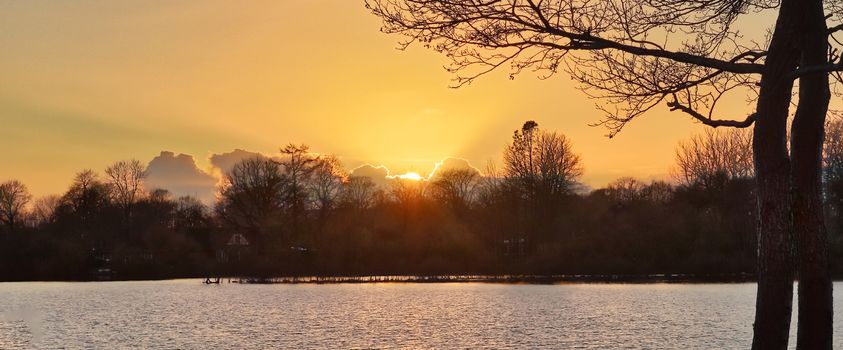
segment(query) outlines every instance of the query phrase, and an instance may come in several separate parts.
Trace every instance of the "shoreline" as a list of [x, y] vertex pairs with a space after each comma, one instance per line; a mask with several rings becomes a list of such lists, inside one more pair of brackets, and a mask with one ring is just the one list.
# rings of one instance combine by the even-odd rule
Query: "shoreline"
[[[587, 284], [591, 283], [602, 284], [654, 284], [665, 283], [688, 284], [709, 284], [756, 283], [756, 275], [747, 273], [737, 274], [647, 274], [643, 275], [629, 274], [562, 274], [548, 275], [526, 274], [485, 275], [358, 275], [332, 276], [287, 276], [265, 277], [233, 276], [178, 276], [158, 278], [134, 278], [103, 280], [89, 279], [5, 280], [0, 283], [41, 282], [77, 282], [81, 283], [114, 282], [169, 281], [180, 280], [197, 280], [202, 284], [208, 277], [213, 281], [219, 279], [218, 283], [214, 282], [210, 284], [314, 284], [366, 284], [389, 283], [475, 283], [510, 284]], [[843, 276], [833, 276], [832, 281], [836, 282], [843, 281]]]
[[[219, 279], [220, 283], [251, 284], [354, 284], [377, 283], [489, 283], [512, 284], [551, 284], [574, 283], [615, 283], [622, 284], [639, 283], [643, 284], [652, 283], [743, 283], [756, 282], [754, 274], [742, 273], [744, 274], [647, 274], [643, 275], [631, 274], [555, 274], [551, 275], [527, 274], [478, 275], [468, 274], [440, 275], [361, 275], [313, 276], [284, 276], [268, 277], [240, 276], [234, 275], [176, 276], [141, 278], [91, 279], [35, 279], [5, 280], [0, 283], [35, 282], [78, 282], [83, 283], [104, 282], [163, 281], [196, 279], [203, 282], [207, 279], [215, 280]], [[834, 278], [834, 281], [843, 281], [843, 278]]]
[[638, 283], [644, 284], [651, 283], [740, 283], [755, 282], [755, 276], [751, 274], [695, 275], [687, 274], [660, 274], [638, 275], [601, 274], [599, 275], [447, 275], [385, 276], [297, 276], [260, 278], [253, 277], [223, 278], [232, 283], [247, 284], [355, 284], [378, 283], [489, 283], [512, 284], [552, 284], [575, 283], [617, 283], [621, 284]]

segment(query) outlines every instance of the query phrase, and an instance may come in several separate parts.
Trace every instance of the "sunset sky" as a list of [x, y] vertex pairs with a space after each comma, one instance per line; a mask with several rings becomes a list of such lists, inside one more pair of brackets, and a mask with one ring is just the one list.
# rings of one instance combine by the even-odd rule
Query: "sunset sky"
[[587, 126], [602, 116], [563, 73], [544, 81], [528, 71], [510, 81], [505, 70], [483, 77], [468, 87], [448, 89], [452, 76], [444, 70], [445, 57], [417, 46], [403, 52], [395, 49], [399, 37], [381, 34], [379, 19], [367, 12], [361, 0], [257, 1], [234, 4], [229, 1], [0, 1], [0, 165], [0, 181], [18, 177], [37, 195], [64, 192], [76, 171], [86, 168], [101, 170], [115, 160], [135, 158], [147, 163], [163, 151], [192, 155], [199, 169], [210, 171], [210, 157], [239, 149], [270, 154], [289, 142], [309, 144], [314, 152], [338, 154], [348, 169], [367, 163], [386, 166], [394, 173], [412, 171], [424, 174], [445, 157], [461, 157], [482, 168], [489, 159], [499, 161], [502, 148], [526, 119], [536, 120], [542, 128], [568, 134], [584, 161], [586, 183], [597, 188], [624, 174], [642, 178], [666, 178], [673, 161], [675, 144], [703, 127], [664, 106], [630, 125], [611, 141], [603, 128]]

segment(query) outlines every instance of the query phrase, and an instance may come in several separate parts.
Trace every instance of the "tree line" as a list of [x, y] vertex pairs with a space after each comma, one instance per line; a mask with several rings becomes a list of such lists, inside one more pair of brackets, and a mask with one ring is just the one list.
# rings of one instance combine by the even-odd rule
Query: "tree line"
[[[19, 180], [0, 183], [0, 220], [3, 240], [0, 273], [2, 280], [57, 279], [92, 279], [105, 270], [116, 278], [155, 278], [235, 274], [253, 276], [296, 275], [445, 274], [676, 274], [717, 275], [754, 274], [757, 249], [751, 135], [742, 131], [708, 131], [677, 144], [673, 181], [642, 181], [626, 176], [593, 191], [582, 184], [583, 163], [571, 140], [561, 133], [543, 130], [531, 120], [514, 132], [511, 142], [504, 148], [500, 167], [491, 162], [483, 171], [469, 167], [440, 169], [422, 181], [395, 177], [386, 187], [367, 177], [349, 176], [336, 156], [312, 154], [307, 146], [291, 144], [281, 149], [278, 158], [257, 157], [240, 161], [222, 178], [216, 203], [210, 208], [191, 196], [175, 197], [165, 189], [146, 189], [146, 168], [137, 160], [119, 161], [106, 168], [102, 175], [90, 170], [80, 171], [66, 193], [34, 199]], [[843, 134], [843, 121], [830, 122], [824, 163], [824, 200], [834, 253], [843, 253]], [[249, 245], [230, 245], [233, 235], [241, 235]], [[843, 264], [834, 259], [833, 271], [843, 273]]]

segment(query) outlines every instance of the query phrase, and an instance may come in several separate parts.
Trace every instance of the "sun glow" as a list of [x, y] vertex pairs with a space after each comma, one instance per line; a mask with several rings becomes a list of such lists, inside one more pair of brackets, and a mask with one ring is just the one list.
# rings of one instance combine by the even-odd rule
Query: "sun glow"
[[397, 178], [416, 181], [420, 181], [424, 179], [424, 177], [419, 174], [415, 172], [406, 172], [408, 173], [401, 174], [394, 176]]

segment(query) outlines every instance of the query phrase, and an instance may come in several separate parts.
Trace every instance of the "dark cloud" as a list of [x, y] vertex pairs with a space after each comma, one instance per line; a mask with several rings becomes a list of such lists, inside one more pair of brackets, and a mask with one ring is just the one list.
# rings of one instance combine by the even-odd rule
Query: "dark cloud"
[[194, 159], [191, 155], [181, 154], [176, 155], [173, 152], [163, 151], [159, 155], [151, 160], [147, 168], [149, 174], [146, 180], [146, 184], [149, 189], [162, 188], [168, 190], [177, 196], [191, 195], [197, 198], [208, 205], [212, 204], [215, 198], [217, 179], [213, 176], [198, 168]]
[[236, 164], [244, 160], [257, 157], [260, 158], [268, 158], [264, 154], [248, 151], [241, 149], [235, 149], [234, 151], [218, 154], [211, 155], [209, 159], [211, 165], [221, 173], [218, 174], [223, 175], [231, 171]]

